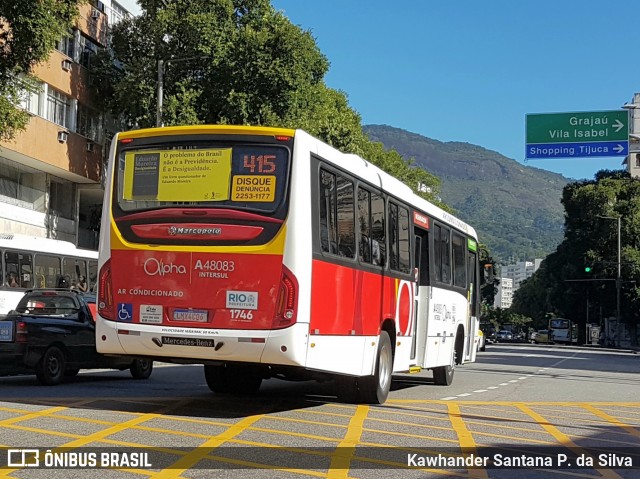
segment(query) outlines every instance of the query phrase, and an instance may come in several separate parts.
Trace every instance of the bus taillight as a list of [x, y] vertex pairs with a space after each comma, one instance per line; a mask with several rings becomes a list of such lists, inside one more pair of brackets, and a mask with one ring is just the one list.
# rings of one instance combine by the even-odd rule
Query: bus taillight
[[104, 264], [100, 270], [99, 277], [99, 286], [98, 295], [99, 301], [97, 309], [99, 314], [105, 319], [114, 320], [115, 316], [114, 305], [112, 293], [112, 284], [110, 260], [109, 258]]
[[275, 316], [273, 324], [273, 329], [284, 328], [294, 323], [296, 318], [297, 295], [298, 285], [297, 280], [290, 270], [283, 266], [283, 269]]

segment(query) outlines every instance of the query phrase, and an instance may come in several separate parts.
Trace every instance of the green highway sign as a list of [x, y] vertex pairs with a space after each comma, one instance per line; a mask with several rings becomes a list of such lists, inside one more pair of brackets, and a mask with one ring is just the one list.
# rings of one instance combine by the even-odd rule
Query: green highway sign
[[526, 145], [535, 144], [600, 142], [628, 141], [628, 112], [624, 110], [563, 113], [541, 114], [526, 114]]
[[626, 110], [563, 113], [541, 114], [526, 114], [526, 159], [580, 158], [626, 156], [628, 152], [628, 129], [629, 117]]

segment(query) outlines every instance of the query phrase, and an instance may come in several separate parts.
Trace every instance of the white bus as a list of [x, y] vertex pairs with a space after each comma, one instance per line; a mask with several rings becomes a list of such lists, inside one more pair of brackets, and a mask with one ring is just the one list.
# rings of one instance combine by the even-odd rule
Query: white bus
[[204, 364], [206, 382], [214, 392], [256, 392], [264, 378], [333, 378], [345, 400], [381, 404], [387, 398], [393, 372], [413, 372], [432, 368], [436, 384], [450, 385], [456, 365], [475, 360], [479, 310], [478, 239], [471, 226], [414, 194], [409, 187], [358, 156], [342, 153], [301, 130], [273, 128], [198, 125], [129, 131], [115, 136], [111, 149], [102, 218], [98, 289], [97, 348], [100, 353], [143, 356], [166, 362]]
[[26, 289], [38, 288], [75, 287], [84, 276], [87, 290], [94, 289], [97, 277], [98, 252], [76, 248], [74, 244], [70, 242], [25, 235], [2, 233], [0, 237], [0, 314], [5, 314], [15, 307]]

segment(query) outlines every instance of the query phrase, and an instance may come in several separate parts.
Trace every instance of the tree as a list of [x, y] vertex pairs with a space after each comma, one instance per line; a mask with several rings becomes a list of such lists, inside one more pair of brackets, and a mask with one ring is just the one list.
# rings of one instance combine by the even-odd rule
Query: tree
[[46, 60], [58, 41], [69, 32], [78, 14], [78, 6], [87, 0], [0, 0], [0, 139], [5, 140], [13, 138], [17, 132], [25, 128], [29, 119], [28, 114], [17, 106], [25, 94], [33, 88], [33, 78], [30, 74], [31, 68], [38, 63]]
[[[565, 229], [565, 238], [556, 251], [547, 257], [538, 271], [515, 292], [512, 308], [519, 313], [527, 314], [537, 320], [542, 320], [546, 313], [571, 319], [584, 326], [587, 316], [590, 322], [599, 322], [601, 310], [603, 317], [613, 317], [616, 311], [615, 279], [617, 275], [617, 222], [601, 216], [612, 218], [621, 217], [621, 248], [622, 280], [621, 317], [633, 330], [640, 316], [640, 253], [640, 181], [631, 177], [624, 171], [603, 171], [598, 172], [594, 180], [574, 182], [564, 186], [562, 201], [566, 212]], [[593, 265], [592, 272], [585, 272], [585, 262]]]
[[481, 294], [481, 306], [483, 314], [483, 319], [493, 307], [498, 284], [500, 280], [495, 273], [495, 262], [488, 247], [484, 244], [480, 244], [479, 249], [479, 253], [480, 273], [482, 277], [480, 292]]
[[130, 127], [150, 127], [156, 125], [157, 77], [159, 68], [163, 74], [163, 98], [162, 120], [165, 125], [200, 124], [227, 124], [260, 125], [303, 129], [344, 152], [358, 154], [409, 185], [414, 192], [448, 210], [439, 198], [440, 184], [438, 179], [395, 152], [369, 140], [363, 132], [360, 115], [350, 107], [345, 93], [327, 87], [323, 81], [330, 63], [319, 49], [311, 33], [294, 25], [266, 0], [141, 0], [142, 15], [124, 20], [112, 28], [112, 50], [100, 52], [95, 72], [100, 97], [114, 116], [123, 118]]
[[483, 320], [488, 320], [498, 330], [503, 329], [503, 326], [508, 324], [514, 326], [513, 332], [517, 330], [522, 331], [526, 325], [532, 322], [532, 318], [516, 313], [510, 309], [496, 308], [487, 311], [487, 313]]

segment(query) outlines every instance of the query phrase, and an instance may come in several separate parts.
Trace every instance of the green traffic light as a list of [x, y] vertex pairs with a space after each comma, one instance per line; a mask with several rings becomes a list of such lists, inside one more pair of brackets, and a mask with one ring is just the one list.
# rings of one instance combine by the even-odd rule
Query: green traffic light
[[592, 272], [593, 268], [590, 266], [586, 266], [584, 269], [584, 271], [588, 273]]

